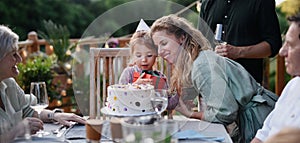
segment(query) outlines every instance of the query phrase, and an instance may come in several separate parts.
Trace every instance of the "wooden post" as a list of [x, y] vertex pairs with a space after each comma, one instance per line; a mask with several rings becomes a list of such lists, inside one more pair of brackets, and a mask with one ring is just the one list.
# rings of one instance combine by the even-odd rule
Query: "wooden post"
[[[90, 119], [95, 119], [97, 114], [96, 111], [97, 100], [96, 99], [97, 94], [95, 94], [95, 80], [94, 78], [90, 78], [90, 95], [89, 100], [90, 104], [88, 105], [90, 106], [89, 109], [89, 115]], [[96, 54], [90, 51], [90, 66], [91, 68], [90, 75], [95, 75], [95, 59], [94, 54]]]
[[269, 89], [269, 78], [270, 72], [269, 74], [270, 70], [269, 71], [270, 67], [270, 63], [269, 58], [265, 58], [263, 64], [264, 68], [263, 66], [263, 79], [262, 84], [264, 88]]
[[32, 45], [28, 47], [28, 52], [31, 53], [37, 52], [41, 50], [40, 49], [38, 41], [38, 36], [36, 32], [34, 31], [32, 31], [28, 33], [28, 40], [34, 41], [33, 42], [33, 44]]
[[276, 70], [277, 71], [276, 74], [275, 91], [277, 95], [280, 95], [285, 85], [285, 80], [284, 75], [285, 73], [284, 58], [278, 55], [277, 54]]

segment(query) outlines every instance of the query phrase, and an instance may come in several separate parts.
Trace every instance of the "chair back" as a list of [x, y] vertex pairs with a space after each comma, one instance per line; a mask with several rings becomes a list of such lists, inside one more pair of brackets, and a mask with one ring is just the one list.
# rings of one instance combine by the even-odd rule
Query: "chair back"
[[108, 85], [117, 84], [118, 82], [119, 77], [123, 70], [123, 69], [127, 67], [127, 63], [129, 62], [130, 54], [130, 49], [128, 48], [90, 48], [90, 118], [94, 118], [102, 116], [101, 115], [100, 109], [105, 106], [106, 99], [107, 95], [107, 87]]
[[[101, 114], [100, 109], [105, 106], [105, 103], [107, 99], [107, 86], [118, 83], [119, 77], [124, 69], [126, 68], [128, 63], [130, 59], [130, 48], [90, 48], [90, 106], [90, 112], [89, 114], [90, 118], [100, 118]], [[154, 69], [159, 70], [167, 76], [167, 81], [170, 81], [171, 73], [171, 65], [166, 63], [162, 58], [158, 57], [154, 66]]]

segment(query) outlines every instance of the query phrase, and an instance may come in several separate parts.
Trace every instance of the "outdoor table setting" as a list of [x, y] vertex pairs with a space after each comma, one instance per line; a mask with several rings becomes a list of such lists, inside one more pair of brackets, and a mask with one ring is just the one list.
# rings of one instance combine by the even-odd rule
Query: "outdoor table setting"
[[[63, 142], [82, 143], [80, 142], [97, 143], [101, 142], [104, 143], [118, 142], [135, 143], [152, 143], [156, 142], [161, 143], [185, 143], [200, 142], [204, 143], [219, 142], [231, 143], [232, 142], [225, 128], [222, 124], [216, 124], [194, 119], [187, 118], [181, 115], [174, 115], [172, 119], [167, 119], [162, 116], [162, 112], [166, 110], [168, 104], [167, 100], [167, 90], [144, 90], [134, 96], [126, 96], [129, 92], [122, 87], [116, 86], [109, 89], [108, 102], [111, 103], [99, 110], [103, 113], [96, 116], [85, 116], [86, 120], [86, 125], [73, 122], [72, 126], [68, 127], [53, 123], [44, 123], [44, 131], [50, 133], [46, 135], [35, 134], [26, 139], [24, 138], [17, 138], [14, 142], [42, 142], [46, 143], [55, 142]], [[143, 93], [151, 95], [148, 97], [139, 98], [135, 97], [139, 95], [143, 96]], [[141, 109], [134, 107], [144, 105], [145, 110], [141, 113], [140, 110]], [[124, 105], [125, 112], [118, 107]], [[128, 100], [129, 97], [133, 99]], [[120, 95], [117, 98], [116, 95]]]
[[[112, 117], [106, 117], [105, 121], [104, 119], [93, 119], [101, 123], [101, 136], [97, 142], [105, 143], [120, 142], [139, 142], [136, 140], [140, 140], [140, 142], [159, 142], [154, 139], [151, 139], [155, 136], [162, 140], [164, 143], [168, 142], [173, 143], [191, 143], [195, 142], [208, 143], [217, 142], [230, 143], [232, 142], [230, 138], [223, 125], [211, 123], [199, 120], [191, 119], [185, 117], [180, 115], [176, 115], [173, 119], [161, 119], [164, 121], [159, 124], [150, 130], [152, 134], [150, 138], [143, 138], [142, 135], [145, 132], [150, 132], [145, 128], [140, 128], [137, 124], [134, 135], [136, 136], [134, 138], [132, 132], [125, 131], [128, 126], [124, 128], [123, 121], [121, 126], [116, 126], [111, 128], [113, 120], [132, 120], [132, 118], [123, 119]], [[14, 143], [29, 142], [41, 142], [45, 143], [56, 142], [83, 143], [81, 142], [96, 142], [87, 139], [87, 132], [86, 125], [81, 124], [77, 124], [77, 123], [70, 127], [63, 126], [58, 124], [46, 123], [44, 126], [44, 130], [50, 133], [50, 135], [38, 137], [32, 134], [31, 139], [27, 140], [23, 138], [17, 138]], [[120, 131], [123, 132], [121, 136], [123, 138], [118, 138], [116, 134], [120, 133]], [[171, 129], [171, 132], [167, 133], [167, 129]], [[113, 139], [112, 135], [115, 135], [114, 139]], [[176, 127], [173, 126], [174, 122]], [[136, 116], [135, 119], [139, 119]], [[137, 134], [141, 136], [137, 137]]]

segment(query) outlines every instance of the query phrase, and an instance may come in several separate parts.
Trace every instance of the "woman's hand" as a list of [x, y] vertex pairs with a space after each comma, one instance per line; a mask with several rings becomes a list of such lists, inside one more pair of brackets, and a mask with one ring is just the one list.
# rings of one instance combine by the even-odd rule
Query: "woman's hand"
[[183, 98], [179, 98], [179, 102], [175, 109], [175, 110], [179, 112], [185, 116], [187, 117], [191, 117], [193, 113], [193, 111], [190, 111], [185, 104], [182, 99]]
[[24, 135], [26, 131], [25, 132], [26, 126], [29, 127], [30, 131], [31, 134], [35, 134], [38, 131], [42, 129], [43, 129], [43, 121], [40, 120], [40, 119], [32, 117], [26, 117], [22, 122], [17, 125], [20, 127], [18, 127], [21, 131], [22, 129], [22, 135]]
[[3, 133], [4, 134], [0, 134], [0, 142], [13, 142], [13, 140], [17, 137], [21, 137], [30, 132], [30, 134], [34, 134], [41, 129], [43, 129], [43, 123], [40, 119], [33, 117], [27, 117], [21, 121], [17, 123], [17, 125], [12, 128], [12, 129], [8, 131]]
[[68, 121], [74, 121], [82, 124], [86, 124], [86, 120], [83, 118], [73, 113], [55, 113], [54, 116], [54, 120], [55, 120], [61, 124], [69, 126], [73, 125], [72, 124], [72, 123]]

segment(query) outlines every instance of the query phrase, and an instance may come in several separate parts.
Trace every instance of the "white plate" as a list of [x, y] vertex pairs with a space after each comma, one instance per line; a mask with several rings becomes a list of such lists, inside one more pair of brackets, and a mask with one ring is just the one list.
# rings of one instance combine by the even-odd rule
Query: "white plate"
[[125, 114], [115, 113], [109, 112], [108, 108], [107, 107], [103, 107], [102, 109], [101, 107], [101, 111], [100, 109], [101, 113], [102, 113], [109, 116], [124, 117], [134, 117], [139, 116], [152, 115], [157, 113], [155, 112], [151, 112], [136, 114]]

